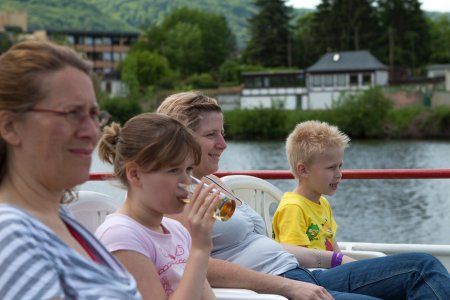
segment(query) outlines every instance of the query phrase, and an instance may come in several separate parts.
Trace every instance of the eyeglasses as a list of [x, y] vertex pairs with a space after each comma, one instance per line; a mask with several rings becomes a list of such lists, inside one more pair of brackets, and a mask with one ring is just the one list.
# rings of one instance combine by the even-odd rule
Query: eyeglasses
[[107, 124], [111, 116], [107, 111], [101, 111], [96, 107], [87, 112], [80, 109], [76, 109], [67, 111], [59, 110], [48, 109], [38, 108], [33, 108], [26, 110], [33, 112], [42, 112], [53, 113], [64, 117], [70, 124], [78, 125], [85, 121], [88, 116], [101, 127]]

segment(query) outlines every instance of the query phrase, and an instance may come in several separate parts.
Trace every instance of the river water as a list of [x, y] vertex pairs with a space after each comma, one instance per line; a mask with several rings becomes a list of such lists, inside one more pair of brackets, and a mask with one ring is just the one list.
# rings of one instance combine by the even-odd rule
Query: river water
[[[337, 241], [368, 242], [450, 244], [450, 179], [425, 179], [373, 180], [343, 180], [336, 194], [329, 198], [338, 227]], [[344, 156], [344, 169], [425, 168], [450, 168], [450, 141], [352, 141]], [[283, 142], [230, 142], [221, 159], [220, 170], [265, 170], [288, 169]], [[125, 191], [114, 185], [104, 182], [88, 182], [79, 188], [104, 192], [119, 200], [123, 198]], [[283, 191], [291, 191], [295, 184], [295, 180], [269, 180]], [[95, 157], [91, 172], [112, 171], [111, 167], [103, 164]]]

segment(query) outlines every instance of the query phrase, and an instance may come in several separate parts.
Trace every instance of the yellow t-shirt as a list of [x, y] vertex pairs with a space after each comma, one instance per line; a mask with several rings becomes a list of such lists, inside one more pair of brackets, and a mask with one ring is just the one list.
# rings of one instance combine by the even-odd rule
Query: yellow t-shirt
[[320, 197], [320, 204], [315, 203], [300, 195], [292, 192], [286, 192], [283, 196], [281, 201], [273, 217], [273, 237], [277, 242], [303, 246], [323, 250], [333, 250], [332, 246], [337, 228], [337, 224], [333, 218], [331, 208], [325, 197]]

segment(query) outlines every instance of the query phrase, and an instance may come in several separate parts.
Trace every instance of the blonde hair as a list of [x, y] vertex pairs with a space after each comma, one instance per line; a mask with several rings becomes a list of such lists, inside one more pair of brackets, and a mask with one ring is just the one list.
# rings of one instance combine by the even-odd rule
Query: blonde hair
[[203, 112], [223, 112], [215, 99], [202, 94], [196, 91], [191, 91], [189, 92], [183, 92], [171, 95], [164, 100], [157, 109], [157, 112], [168, 115], [178, 120], [194, 131], [198, 129]]
[[351, 139], [336, 127], [325, 122], [315, 121], [305, 121], [296, 125], [295, 129], [291, 132], [286, 141], [286, 154], [292, 172], [297, 179], [298, 177], [296, 167], [300, 162], [306, 164], [310, 163], [316, 156], [322, 154], [328, 147], [336, 146], [346, 148]]
[[149, 172], [156, 171], [168, 166], [174, 166], [180, 164], [188, 157], [192, 155], [195, 164], [199, 164], [201, 157], [201, 148], [190, 130], [180, 122], [166, 115], [158, 113], [143, 113], [132, 118], [126, 122], [123, 128], [116, 122], [104, 128], [102, 136], [99, 143], [99, 155], [102, 161], [112, 164], [114, 168], [114, 171], [121, 183], [128, 188], [128, 182], [126, 174], [126, 168], [130, 163], [134, 163], [144, 172]]

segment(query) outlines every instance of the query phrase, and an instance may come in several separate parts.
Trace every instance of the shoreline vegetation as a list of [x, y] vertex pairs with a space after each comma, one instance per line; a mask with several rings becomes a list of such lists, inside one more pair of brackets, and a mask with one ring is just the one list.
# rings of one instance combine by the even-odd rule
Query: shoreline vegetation
[[[297, 123], [308, 120], [315, 120], [324, 121], [337, 126], [353, 139], [445, 139], [450, 138], [450, 107], [444, 106], [431, 107], [419, 106], [410, 106], [398, 108], [394, 107], [392, 101], [383, 96], [382, 89], [375, 87], [363, 93], [343, 96], [328, 110], [286, 110], [281, 107], [250, 109], [238, 109], [224, 112], [227, 140], [248, 141], [284, 140]], [[146, 103], [140, 103], [136, 101], [123, 98], [121, 99], [103, 99], [100, 104], [102, 108], [110, 112], [115, 120], [122, 123], [134, 115], [147, 110], [141, 107], [146, 107]]]

